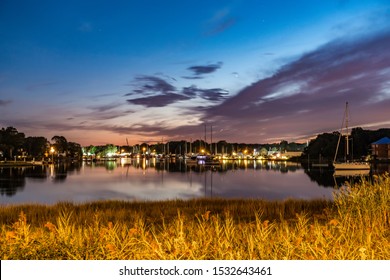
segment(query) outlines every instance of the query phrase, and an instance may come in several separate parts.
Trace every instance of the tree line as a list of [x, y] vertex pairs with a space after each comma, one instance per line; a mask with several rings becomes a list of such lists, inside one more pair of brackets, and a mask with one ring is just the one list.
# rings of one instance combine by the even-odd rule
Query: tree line
[[306, 144], [292, 142], [290, 143], [284, 140], [278, 143], [264, 144], [230, 143], [224, 140], [212, 143], [207, 142], [203, 140], [196, 140], [192, 142], [183, 140], [179, 141], [171, 141], [163, 143], [143, 143], [131, 146], [127, 145], [121, 146], [117, 146], [113, 144], [98, 146], [91, 145], [84, 147], [77, 143], [68, 141], [65, 137], [56, 135], [51, 138], [51, 143], [47, 138], [40, 136], [34, 136], [26, 137], [24, 133], [18, 131], [14, 126], [0, 129], [0, 160], [12, 160], [16, 159], [36, 160], [56, 158], [81, 158], [83, 154], [87, 154], [104, 157], [111, 154], [122, 153], [140, 153], [173, 154], [196, 153], [226, 154], [241, 153], [253, 154], [255, 151], [266, 154], [269, 151], [302, 151]]
[[[371, 154], [371, 144], [384, 137], [390, 137], [390, 129], [384, 128], [375, 131], [367, 130], [357, 127], [358, 128], [353, 128], [349, 137], [349, 160], [354, 159], [361, 159]], [[329, 161], [334, 159], [338, 141], [340, 136], [340, 132], [335, 132], [331, 133], [325, 133], [318, 135], [315, 139], [311, 141], [305, 150], [303, 157], [309, 157], [312, 159], [320, 159], [325, 161]], [[336, 159], [345, 159], [346, 155], [346, 143], [345, 139], [341, 139], [339, 146], [339, 152]]]
[[179, 141], [173, 141], [153, 143], [143, 143], [130, 146], [131, 145], [117, 146], [110, 144], [99, 146], [90, 145], [83, 148], [84, 154], [104, 157], [110, 154], [120, 153], [139, 154], [154, 154], [173, 155], [171, 154], [181, 155], [194, 153], [221, 154], [226, 154], [241, 153], [250, 155], [256, 153], [264, 155], [267, 155], [268, 151], [301, 151], [305, 148], [306, 144], [302, 144], [293, 142], [290, 143], [284, 140], [279, 143], [265, 144], [230, 143], [224, 140], [216, 142], [210, 143], [203, 140], [196, 140], [191, 142], [183, 140]]
[[[309, 157], [313, 159], [319, 158], [323, 160], [333, 160], [335, 153], [338, 140], [340, 136], [340, 132], [326, 133], [320, 134], [314, 139], [310, 141], [309, 145], [292, 142], [290, 143], [284, 140], [278, 143], [268, 144], [229, 143], [224, 140], [212, 143], [209, 143], [202, 140], [196, 140], [192, 142], [184, 141], [171, 141], [164, 143], [156, 143], [152, 144], [146, 143], [130, 146], [117, 146], [112, 144], [108, 144], [103, 146], [95, 146], [91, 145], [83, 148], [80, 144], [68, 141], [65, 137], [56, 135], [51, 138], [52, 143], [44, 137], [26, 137], [24, 133], [20, 132], [15, 127], [9, 127], [0, 129], [0, 160], [20, 158], [39, 160], [43, 158], [71, 158], [78, 159], [83, 156], [83, 152], [92, 154], [105, 156], [110, 153], [112, 154], [124, 152], [129, 153], [183, 154], [186, 153], [198, 153], [202, 151], [213, 154], [222, 153], [230, 154], [237, 153], [242, 153], [253, 154], [255, 150], [259, 153], [264, 153], [271, 150], [280, 151], [303, 151], [303, 158]], [[369, 155], [372, 143], [384, 137], [390, 137], [390, 129], [384, 128], [374, 131], [366, 130], [359, 127], [352, 129], [349, 144], [351, 158], [358, 159]], [[338, 159], [345, 157], [345, 150], [346, 145], [345, 141], [340, 141]]]
[[54, 158], [63, 159], [78, 159], [82, 157], [82, 148], [80, 144], [68, 141], [65, 137], [56, 135], [51, 138], [52, 144], [47, 138], [40, 136], [32, 136], [26, 137], [24, 133], [18, 131], [14, 126], [0, 129], [0, 160], [7, 160], [21, 159], [30, 160], [37, 160]]

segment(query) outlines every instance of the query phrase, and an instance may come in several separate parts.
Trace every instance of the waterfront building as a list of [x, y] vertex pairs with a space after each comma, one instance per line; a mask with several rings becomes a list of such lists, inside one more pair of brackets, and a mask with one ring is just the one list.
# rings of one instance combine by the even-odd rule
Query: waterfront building
[[384, 137], [379, 140], [371, 144], [372, 150], [372, 155], [375, 159], [382, 160], [389, 160], [390, 158], [390, 138], [386, 137]]

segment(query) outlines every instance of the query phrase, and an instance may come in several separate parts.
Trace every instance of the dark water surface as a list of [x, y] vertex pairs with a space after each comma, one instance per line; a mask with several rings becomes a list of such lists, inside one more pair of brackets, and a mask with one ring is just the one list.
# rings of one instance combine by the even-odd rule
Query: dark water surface
[[[159, 162], [154, 159], [140, 159], [136, 160], [118, 160], [114, 162], [90, 163], [82, 163], [67, 165], [55, 165], [26, 167], [0, 168], [0, 204], [38, 203], [53, 204], [61, 201], [82, 202], [100, 200], [125, 200], [134, 201], [203, 198], [201, 197], [244, 198], [260, 198], [270, 200], [284, 200], [289, 198], [308, 199], [322, 198], [332, 199], [335, 187], [352, 178], [340, 177], [335, 177], [331, 170], [318, 168], [306, 169], [299, 163], [243, 160], [231, 162], [225, 162], [220, 166], [194, 166], [186, 165], [184, 161], [169, 162], [167, 161]], [[388, 165], [373, 171], [380, 173], [388, 171]]]

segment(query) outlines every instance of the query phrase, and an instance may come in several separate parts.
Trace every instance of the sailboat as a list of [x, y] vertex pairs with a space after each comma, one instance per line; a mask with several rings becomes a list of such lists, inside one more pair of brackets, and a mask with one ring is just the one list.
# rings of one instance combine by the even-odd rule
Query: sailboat
[[[348, 102], [346, 102], [346, 104], [344, 116], [342, 126], [340, 130], [340, 135], [339, 137], [333, 162], [333, 166], [335, 170], [335, 171], [346, 170], [365, 170], [365, 172], [369, 172], [370, 168], [370, 166], [367, 162], [351, 161], [348, 160], [349, 156], [349, 144], [348, 117]], [[344, 121], [345, 119], [345, 127], [346, 131], [345, 135], [346, 147], [346, 154], [345, 161], [343, 162], [336, 162], [337, 155], [340, 142], [342, 136], [342, 132]]]

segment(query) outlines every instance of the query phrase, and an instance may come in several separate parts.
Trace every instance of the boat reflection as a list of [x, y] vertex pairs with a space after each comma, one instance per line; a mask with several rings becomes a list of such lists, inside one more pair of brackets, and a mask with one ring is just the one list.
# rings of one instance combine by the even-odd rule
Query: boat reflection
[[305, 172], [313, 182], [314, 181], [319, 185], [325, 187], [331, 187], [331, 188], [344, 186], [347, 183], [351, 183], [358, 182], [362, 180], [362, 179], [371, 180], [373, 175], [383, 174], [387, 171], [376, 169], [378, 170], [334, 170], [331, 168], [317, 167], [319, 168], [305, 168]]

